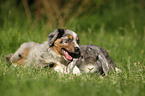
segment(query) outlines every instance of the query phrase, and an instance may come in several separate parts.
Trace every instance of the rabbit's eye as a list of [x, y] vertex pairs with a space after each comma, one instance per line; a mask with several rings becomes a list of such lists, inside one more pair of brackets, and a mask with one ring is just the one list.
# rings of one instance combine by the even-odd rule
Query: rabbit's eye
[[83, 59], [84, 58], [81, 54], [81, 58]]
[[93, 49], [91, 48], [88, 49], [89, 51]]

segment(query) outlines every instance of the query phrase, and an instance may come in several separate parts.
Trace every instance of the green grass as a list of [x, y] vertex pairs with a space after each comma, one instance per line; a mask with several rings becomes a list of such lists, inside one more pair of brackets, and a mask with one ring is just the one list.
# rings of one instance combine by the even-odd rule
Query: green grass
[[145, 52], [145, 48], [144, 41], [145, 43], [145, 38], [142, 38], [144, 34], [141, 35], [126, 29], [125, 35], [120, 34], [117, 29], [115, 33], [107, 33], [106, 31], [102, 26], [98, 32], [93, 32], [94, 28], [89, 28], [85, 31], [81, 31], [81, 29], [74, 28], [79, 35], [82, 44], [91, 44], [89, 43], [95, 44], [101, 46], [107, 50], [112, 58], [116, 64], [116, 66], [122, 70], [122, 73], [117, 74], [113, 73], [103, 79], [95, 75], [85, 74], [80, 76], [68, 75], [60, 75], [52, 71], [48, 70], [40, 70], [28, 68], [14, 67], [8, 67], [6, 62], [4, 59], [4, 55], [12, 53], [19, 47], [21, 43], [29, 41], [34, 41], [40, 43], [47, 39], [47, 35], [50, 32], [45, 32], [40, 28], [33, 29], [24, 27], [20, 29], [18, 29], [22, 26], [12, 26], [14, 27], [9, 27], [2, 29], [0, 34], [1, 38], [0, 39], [1, 44], [0, 51], [1, 49], [0, 60], [0, 92], [1, 96], [9, 96], [7, 95], [14, 96], [24, 96], [28, 95], [33, 96], [38, 96], [42, 95], [47, 96], [53, 95], [51, 96], [72, 96], [76, 95], [83, 96], [81, 95], [88, 96], [94, 96], [98, 95], [105, 96], [142, 96], [145, 94], [144, 89], [145, 91], [145, 76], [144, 72], [145, 68]]
[[[85, 74], [80, 76], [59, 74], [49, 70], [45, 70], [19, 67], [7, 66], [8, 65], [4, 58], [5, 55], [15, 52], [18, 47], [24, 42], [34, 41], [40, 43], [46, 40], [49, 33], [53, 31], [56, 27], [46, 30], [46, 26], [45, 23], [34, 24], [25, 20], [26, 18], [24, 13], [17, 13], [13, 8], [9, 11], [2, 11], [4, 19], [0, 19], [4, 22], [0, 22], [0, 39], [0, 96], [41, 96], [98, 96], [96, 95], [103, 96], [144, 96], [145, 94], [145, 36], [144, 11], [137, 14], [137, 16], [132, 15], [132, 18], [124, 15], [130, 11], [126, 8], [128, 12], [122, 13], [125, 12], [121, 10], [117, 13], [116, 13], [115, 9], [118, 10], [116, 7], [114, 9], [109, 9], [104, 12], [102, 16], [95, 14], [89, 17], [84, 17], [70, 21], [65, 25], [65, 28], [70, 29], [74, 31], [79, 35], [80, 39], [80, 45], [85, 44], [94, 44], [102, 47], [107, 50], [118, 68], [122, 70], [122, 72], [117, 74], [118, 73], [111, 73], [103, 79], [95, 74]], [[96, 20], [96, 16], [98, 22], [91, 22]], [[134, 18], [138, 16], [140, 18]], [[126, 18], [128, 20], [125, 22]], [[119, 14], [116, 16], [115, 14]], [[126, 16], [123, 18], [121, 17]], [[98, 19], [101, 18], [101, 20]]]

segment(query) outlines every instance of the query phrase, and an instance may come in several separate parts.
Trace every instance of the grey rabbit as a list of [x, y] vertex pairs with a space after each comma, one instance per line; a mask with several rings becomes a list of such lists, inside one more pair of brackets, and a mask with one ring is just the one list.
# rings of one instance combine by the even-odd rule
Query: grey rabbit
[[81, 56], [78, 60], [76, 64], [76, 65], [80, 70], [83, 73], [98, 73], [100, 75], [105, 74], [103, 75], [107, 76], [110, 70], [114, 70], [114, 68], [117, 72], [119, 69], [115, 67], [115, 65], [113, 61], [106, 50], [101, 47], [91, 44], [89, 45], [82, 45], [80, 46], [81, 52]]

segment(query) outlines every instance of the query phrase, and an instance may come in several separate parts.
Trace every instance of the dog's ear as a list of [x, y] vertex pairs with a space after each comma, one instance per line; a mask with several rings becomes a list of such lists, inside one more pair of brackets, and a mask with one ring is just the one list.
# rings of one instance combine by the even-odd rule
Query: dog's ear
[[49, 46], [53, 46], [55, 41], [56, 41], [56, 39], [60, 38], [64, 35], [65, 29], [55, 29], [55, 31], [54, 32], [49, 34], [48, 37]]

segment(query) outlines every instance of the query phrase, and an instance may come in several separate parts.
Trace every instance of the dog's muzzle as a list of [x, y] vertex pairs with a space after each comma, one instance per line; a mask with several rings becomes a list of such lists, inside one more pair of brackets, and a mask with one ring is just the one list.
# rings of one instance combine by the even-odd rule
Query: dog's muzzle
[[62, 49], [63, 55], [64, 53], [64, 58], [71, 61], [74, 59], [72, 58], [79, 58], [81, 55], [80, 49], [77, 47], [75, 47], [74, 50], [74, 52], [70, 52], [63, 48]]

